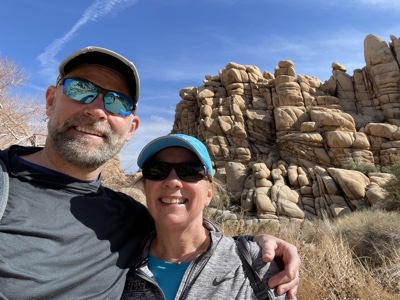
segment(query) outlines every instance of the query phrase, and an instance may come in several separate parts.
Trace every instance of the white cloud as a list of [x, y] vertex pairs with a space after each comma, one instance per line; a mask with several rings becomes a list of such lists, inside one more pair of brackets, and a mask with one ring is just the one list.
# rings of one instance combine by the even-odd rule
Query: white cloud
[[[370, 6], [375, 6], [380, 9], [385, 9], [389, 8], [392, 9], [396, 8], [400, 8], [400, 2], [391, 0], [360, 0], [361, 4], [367, 5]], [[357, 0], [356, 2], [358, 2]]]
[[64, 44], [71, 40], [80, 28], [90, 21], [95, 21], [100, 18], [114, 11], [119, 11], [136, 3], [139, 0], [95, 0], [85, 11], [81, 17], [71, 28], [71, 29], [60, 38], [54, 40], [50, 45], [46, 47], [44, 52], [40, 54], [37, 58], [41, 65], [42, 69], [40, 73], [46, 76], [46, 78], [54, 78], [58, 75], [54, 73], [55, 68], [59, 63], [55, 57], [62, 48], [63, 48]]
[[363, 8], [368, 8], [382, 10], [389, 9], [391, 10], [400, 8], [400, 2], [391, 0], [339, 0], [331, 1], [311, 0], [301, 0], [301, 2], [308, 2], [312, 3], [313, 2], [317, 5], [321, 6], [322, 5], [329, 7], [329, 6], [334, 7], [340, 7], [343, 9], [350, 7]]

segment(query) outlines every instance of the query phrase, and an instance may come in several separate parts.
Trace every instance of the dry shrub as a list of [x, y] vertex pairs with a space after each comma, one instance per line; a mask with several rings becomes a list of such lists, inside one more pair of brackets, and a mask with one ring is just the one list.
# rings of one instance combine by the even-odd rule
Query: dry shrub
[[351, 217], [346, 217], [337, 221], [337, 229], [346, 239], [353, 254], [372, 275], [383, 288], [388, 291], [400, 295], [400, 215], [396, 212], [386, 212], [377, 210], [373, 211], [358, 212], [351, 215]]
[[[302, 264], [300, 268], [300, 283], [297, 295], [299, 300], [341, 299], [380, 299], [389, 300], [400, 299], [400, 213], [396, 211], [387, 211], [376, 209], [358, 211], [333, 220], [329, 219], [309, 221], [289, 220], [281, 216], [276, 220], [262, 221], [250, 218], [238, 209], [236, 209], [236, 220], [222, 221], [221, 217], [224, 211], [233, 209], [219, 203], [215, 203], [214, 208], [220, 210], [218, 214], [214, 211], [205, 215], [220, 227], [225, 234], [232, 236], [247, 234], [254, 235], [260, 233], [266, 233], [274, 235], [295, 245], [298, 249]], [[217, 202], [228, 197], [227, 192], [220, 188], [221, 192], [220, 196], [215, 199]]]
[[[299, 232], [297, 227], [286, 226], [280, 233], [280, 237], [290, 242], [298, 247], [302, 263], [300, 273], [301, 280], [298, 292], [298, 299], [398, 299], [400, 295], [399, 289], [394, 288], [398, 282], [398, 257], [400, 246], [396, 244], [391, 256], [384, 260], [381, 259], [386, 255], [390, 243], [382, 247], [365, 247], [362, 252], [355, 251], [356, 246], [370, 245], [380, 242], [387, 241], [387, 237], [394, 239], [398, 238], [399, 230], [394, 234], [399, 225], [399, 215], [382, 212], [366, 211], [353, 213], [344, 218], [333, 221], [328, 220], [311, 222], [305, 222]], [[365, 229], [374, 223], [377, 225], [375, 235], [386, 237], [382, 240], [371, 238], [370, 231]], [[397, 224], [395, 229], [388, 225], [395, 220]], [[381, 267], [375, 269], [374, 265], [379, 259]], [[385, 273], [390, 273], [390, 276], [383, 277]], [[396, 277], [397, 281], [392, 280]], [[397, 266], [396, 270], [392, 269]]]
[[347, 244], [341, 236], [337, 236], [329, 222], [320, 223], [315, 233], [313, 242], [303, 244], [300, 248], [300, 252], [302, 260], [301, 276], [302, 284], [299, 290], [299, 299], [368, 299], [371, 297], [375, 297], [380, 293], [375, 293], [373, 288], [366, 292], [365, 287], [373, 285], [369, 276], [363, 269], [359, 268], [358, 262], [352, 258], [352, 254]]
[[207, 219], [209, 219], [213, 221], [220, 228], [223, 233], [229, 236], [248, 235], [252, 235], [263, 234], [267, 233], [273, 235], [278, 235], [279, 230], [279, 226], [277, 222], [269, 221], [246, 220], [242, 218], [235, 220], [226, 221], [218, 223], [213, 217]]
[[304, 221], [300, 223], [291, 221], [283, 223], [281, 218], [281, 228], [277, 227], [275, 222], [260, 222], [247, 220], [243, 218], [236, 221], [228, 221], [218, 224], [224, 233], [232, 236], [246, 234], [268, 233], [279, 237], [293, 244], [298, 248], [302, 263], [300, 270], [300, 283], [297, 296], [299, 300], [311, 299], [315, 300], [324, 299], [385, 299], [390, 300], [399, 299], [400, 293], [400, 217], [398, 212], [372, 211], [360, 211], [348, 215], [340, 219], [334, 220]]
[[44, 110], [44, 104], [40, 103], [39, 99], [33, 99], [28, 97], [16, 96], [12, 95], [11, 90], [20, 86], [27, 81], [25, 77], [22, 69], [17, 66], [15, 62], [2, 57], [0, 57], [0, 149], [4, 149], [13, 144], [37, 146], [43, 145], [46, 132], [47, 132]]
[[386, 191], [388, 192], [388, 196], [385, 202], [381, 206], [385, 208], [385, 210], [391, 210], [396, 211], [394, 210], [400, 211], [400, 155], [396, 155], [398, 156], [393, 156], [390, 158], [394, 161], [393, 165], [386, 167], [386, 171], [394, 175], [394, 178], [388, 182], [383, 186]]
[[146, 204], [143, 187], [142, 180], [141, 171], [134, 174], [126, 174], [120, 165], [120, 160], [118, 155], [111, 160], [106, 163], [102, 172], [102, 184], [107, 187], [116, 191], [124, 193], [132, 197], [139, 202]]

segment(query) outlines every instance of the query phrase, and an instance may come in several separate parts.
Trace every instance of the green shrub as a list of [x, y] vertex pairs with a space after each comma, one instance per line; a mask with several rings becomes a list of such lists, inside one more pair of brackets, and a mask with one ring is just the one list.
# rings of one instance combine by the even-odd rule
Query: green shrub
[[372, 172], [380, 172], [380, 168], [379, 167], [372, 164], [362, 163], [358, 164], [354, 162], [352, 162], [348, 164], [343, 167], [348, 170], [353, 170], [358, 171], [364, 174], [365, 175], [367, 175]]
[[396, 163], [389, 167], [386, 167], [385, 171], [394, 175], [394, 178], [382, 187], [388, 192], [387, 202], [385, 204], [385, 209], [388, 210], [399, 210], [400, 212], [400, 159], [397, 158]]

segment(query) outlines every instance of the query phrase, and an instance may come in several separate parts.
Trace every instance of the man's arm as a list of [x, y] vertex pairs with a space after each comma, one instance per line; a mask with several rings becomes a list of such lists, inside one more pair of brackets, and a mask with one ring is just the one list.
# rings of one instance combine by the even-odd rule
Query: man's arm
[[280, 295], [287, 292], [289, 299], [294, 299], [297, 293], [299, 282], [299, 269], [301, 262], [296, 247], [288, 242], [267, 234], [253, 236], [253, 240], [262, 248], [262, 257], [265, 262], [269, 262], [276, 258], [282, 262], [283, 266], [283, 270], [269, 279], [268, 284], [269, 287], [277, 287], [277, 293]]

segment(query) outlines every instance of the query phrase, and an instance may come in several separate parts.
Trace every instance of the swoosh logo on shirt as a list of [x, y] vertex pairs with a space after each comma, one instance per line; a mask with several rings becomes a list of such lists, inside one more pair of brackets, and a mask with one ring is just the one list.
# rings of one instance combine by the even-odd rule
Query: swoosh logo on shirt
[[217, 286], [226, 281], [228, 281], [233, 279], [238, 275], [239, 269], [238, 267], [235, 272], [233, 276], [229, 277], [221, 277], [217, 279], [217, 278], [218, 277], [214, 278], [213, 282], [213, 286]]

